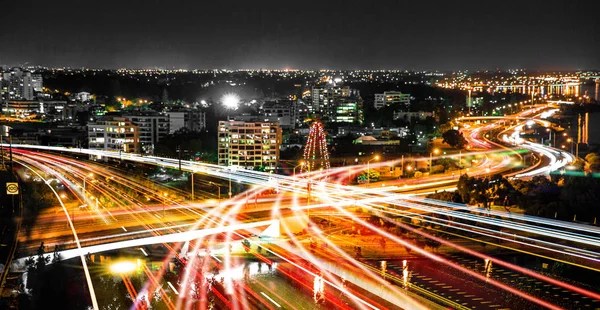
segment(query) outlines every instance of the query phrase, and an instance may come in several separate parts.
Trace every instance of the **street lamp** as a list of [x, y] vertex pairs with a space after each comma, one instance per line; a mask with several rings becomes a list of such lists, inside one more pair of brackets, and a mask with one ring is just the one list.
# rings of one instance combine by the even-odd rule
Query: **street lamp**
[[434, 149], [433, 152], [430, 153], [430, 161], [429, 166], [430, 170], [429, 172], [431, 175], [432, 169], [432, 156], [435, 152], [436, 155], [439, 154], [439, 149]]
[[166, 192], [163, 193], [163, 194], [165, 198], [165, 201], [163, 201], [163, 217], [165, 217], [165, 209], [166, 201], [166, 197], [168, 197], [168, 193]]
[[370, 162], [374, 160], [379, 160], [379, 155], [376, 155], [375, 157], [370, 160], [367, 161], [367, 187], [369, 187], [370, 183]]
[[568, 138], [567, 141], [568, 142], [570, 143], [571, 154], [573, 154], [573, 142], [572, 138]]
[[193, 201], [195, 200], [194, 193], [194, 175], [196, 172], [196, 170], [192, 170], [191, 175], [191, 200]]
[[229, 187], [228, 196], [230, 200], [232, 196], [232, 184], [231, 175], [231, 171], [229, 171]]
[[293, 169], [293, 176], [297, 175], [296, 174], [296, 168], [301, 166], [304, 167], [306, 163], [303, 161], [301, 161], [299, 165], [295, 166]]
[[88, 177], [92, 178], [94, 176], [93, 173], [89, 173], [88, 175], [83, 175], [83, 191], [85, 195], [86, 187], [86, 177]]

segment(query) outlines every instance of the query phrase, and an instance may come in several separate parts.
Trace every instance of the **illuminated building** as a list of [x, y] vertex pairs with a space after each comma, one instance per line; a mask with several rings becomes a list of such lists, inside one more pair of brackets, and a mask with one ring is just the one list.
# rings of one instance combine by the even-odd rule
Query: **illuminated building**
[[88, 124], [88, 131], [89, 149], [120, 151], [130, 153], [140, 153], [140, 138], [138, 126], [134, 125], [131, 121], [124, 117], [108, 116], [97, 121], [97, 122]]
[[332, 86], [328, 85], [323, 87], [313, 87], [311, 91], [311, 95], [312, 103], [309, 107], [312, 112], [321, 113], [331, 114], [334, 108], [335, 101], [340, 98], [355, 97], [359, 97], [359, 90], [352, 89], [348, 86]]
[[56, 110], [56, 112], [60, 113], [64, 110], [67, 105], [67, 102], [63, 100], [6, 100], [2, 108], [4, 114], [11, 115], [24, 118], [29, 116], [38, 114], [43, 115], [47, 113], [51, 110]]
[[333, 116], [333, 121], [337, 123], [357, 123], [362, 124], [363, 120], [363, 116], [362, 101], [354, 98], [340, 98], [335, 103], [335, 112]]
[[139, 134], [139, 140], [143, 152], [153, 154], [155, 144], [166, 137], [169, 133], [169, 116], [167, 115], [155, 112], [137, 112], [132, 114], [125, 114], [122, 116], [130, 120], [134, 125], [138, 126]]
[[41, 74], [33, 74], [20, 68], [14, 68], [10, 70], [3, 72], [1, 82], [2, 86], [0, 88], [2, 92], [2, 97], [6, 100], [33, 100], [36, 96], [36, 92], [41, 92], [42, 90], [43, 83]]
[[375, 94], [374, 108], [379, 109], [385, 106], [402, 105], [403, 108], [408, 109], [410, 105], [410, 94], [404, 94], [400, 92], [396, 91], [388, 91], [381, 94]]
[[279, 150], [282, 139], [282, 131], [277, 122], [262, 122], [256, 121], [252, 122], [232, 120], [219, 122], [218, 135], [218, 164], [222, 166], [237, 166], [249, 169], [255, 169], [263, 166], [265, 170], [274, 170], [278, 163], [280, 154]]

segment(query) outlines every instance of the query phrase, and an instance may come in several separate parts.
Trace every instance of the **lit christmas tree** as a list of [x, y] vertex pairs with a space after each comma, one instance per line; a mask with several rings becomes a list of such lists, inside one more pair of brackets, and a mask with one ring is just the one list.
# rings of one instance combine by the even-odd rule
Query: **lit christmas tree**
[[304, 159], [307, 164], [302, 167], [303, 171], [312, 171], [324, 169], [325, 170], [330, 168], [329, 153], [327, 148], [326, 133], [324, 129], [324, 126], [321, 122], [317, 121], [311, 125], [304, 151]]

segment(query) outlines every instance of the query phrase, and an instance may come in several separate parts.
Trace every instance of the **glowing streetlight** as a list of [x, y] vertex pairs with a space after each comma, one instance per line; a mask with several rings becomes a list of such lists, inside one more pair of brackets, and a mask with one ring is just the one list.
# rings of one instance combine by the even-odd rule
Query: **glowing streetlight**
[[226, 93], [228, 94], [224, 94], [221, 98], [221, 102], [226, 109], [229, 110], [237, 110], [239, 106], [240, 98], [237, 94], [231, 93]]
[[89, 173], [88, 175], [84, 175], [83, 178], [83, 191], [85, 194], [86, 186], [86, 179], [87, 177], [92, 178], [94, 176], [93, 173]]
[[296, 168], [301, 166], [303, 167], [307, 164], [303, 161], [300, 162], [300, 163], [293, 168], [293, 176], [297, 175], [296, 174]]
[[429, 172], [431, 175], [432, 169], [432, 155], [434, 154], [438, 155], [440, 151], [438, 150], [440, 149], [434, 149], [432, 153], [430, 153], [430, 161], [429, 166], [430, 170]]
[[136, 270], [137, 266], [135, 263], [128, 261], [122, 261], [114, 263], [109, 267], [111, 272], [117, 274], [123, 274], [132, 272]]

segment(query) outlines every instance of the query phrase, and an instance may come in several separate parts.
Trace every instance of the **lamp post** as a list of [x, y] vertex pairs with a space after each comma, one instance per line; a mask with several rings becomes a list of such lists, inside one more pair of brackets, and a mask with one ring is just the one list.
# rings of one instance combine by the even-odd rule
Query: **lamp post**
[[439, 149], [434, 149], [433, 152], [430, 153], [429, 171], [430, 175], [432, 171], [432, 156], [435, 152], [436, 156], [439, 152]]
[[367, 161], [367, 187], [369, 187], [370, 183], [370, 162], [374, 160], [379, 160], [379, 155], [376, 155], [375, 157], [370, 160]]
[[296, 174], [296, 168], [301, 166], [304, 167], [306, 163], [303, 161], [301, 161], [299, 165], [295, 166], [293, 169], [293, 176], [297, 175]]
[[165, 210], [166, 198], [168, 195], [168, 193], [166, 192], [164, 192], [165, 201], [163, 203], [163, 209], [162, 207], [163, 211], [162, 209], [163, 213], [163, 217], [165, 217]]
[[232, 196], [232, 186], [231, 175], [231, 171], [229, 171], [229, 187], [228, 196], [230, 200]]
[[573, 154], [573, 142], [572, 138], [568, 138], [567, 141], [568, 142], [570, 143], [571, 154]]
[[211, 182], [208, 183], [211, 185], [213, 185], [217, 187], [218, 189], [218, 200], [222, 199], [221, 198], [221, 194], [220, 196], [221, 189], [220, 191], [221, 186], [211, 181]]
[[191, 175], [191, 200], [193, 201], [195, 200], [194, 193], [194, 175], [196, 172], [196, 170], [192, 170]]
[[86, 187], [86, 178], [88, 177], [92, 178], [93, 177], [93, 173], [89, 173], [88, 175], [84, 175], [83, 178], [83, 191], [85, 195]]
[[462, 150], [459, 150], [459, 164], [458, 162], [459, 170], [459, 175], [461, 174], [462, 170], [462, 164], [461, 166], [462, 158]]

